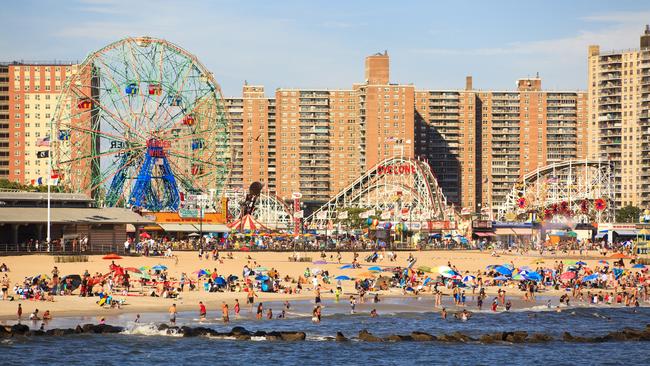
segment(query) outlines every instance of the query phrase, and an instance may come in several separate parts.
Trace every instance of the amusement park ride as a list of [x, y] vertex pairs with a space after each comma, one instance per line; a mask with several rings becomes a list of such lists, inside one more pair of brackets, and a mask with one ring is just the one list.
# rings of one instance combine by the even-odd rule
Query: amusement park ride
[[[326, 230], [350, 208], [362, 208], [364, 218], [388, 222], [453, 222], [461, 219], [446, 199], [428, 163], [418, 159], [394, 157], [385, 160], [370, 169], [335, 196], [302, 222], [300, 204], [291, 210], [283, 200], [262, 191], [262, 184], [255, 182], [247, 193], [223, 189], [229, 175], [231, 155], [229, 140], [230, 127], [220, 89], [210, 72], [192, 55], [168, 41], [147, 37], [122, 39], [90, 54], [67, 83], [60, 97], [51, 127], [51, 168], [63, 190], [88, 194], [101, 206], [117, 206], [152, 212], [177, 212], [183, 208], [184, 197], [209, 194], [213, 199], [228, 198], [227, 216], [234, 219], [249, 215], [270, 229], [295, 230], [305, 227]], [[497, 221], [528, 220], [532, 213], [541, 219], [554, 221], [605, 222], [612, 220], [611, 167], [606, 163], [595, 161], [570, 161], [541, 168], [527, 175], [516, 185], [498, 210]]]
[[178, 211], [183, 195], [205, 193], [212, 189], [220, 194], [228, 173], [230, 154], [228, 134], [229, 127], [220, 90], [212, 75], [195, 57], [179, 47], [165, 40], [146, 37], [139, 37], [120, 40], [90, 54], [79, 67], [62, 92], [52, 125], [51, 136], [58, 136], [52, 143], [52, 168], [65, 190], [89, 194], [102, 206], [119, 206], [137, 208], [148, 211]]

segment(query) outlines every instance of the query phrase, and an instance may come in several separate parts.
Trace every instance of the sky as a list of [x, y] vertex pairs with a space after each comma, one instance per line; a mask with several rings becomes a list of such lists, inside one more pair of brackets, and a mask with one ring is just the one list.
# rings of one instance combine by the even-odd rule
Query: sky
[[391, 58], [391, 82], [416, 85], [417, 89], [459, 89], [464, 87], [464, 76], [472, 75], [476, 89], [514, 89], [516, 79], [540, 74], [544, 89], [586, 89], [587, 45], [598, 44], [604, 50], [636, 48], [645, 25], [650, 22], [650, 2], [622, 0], [611, 1], [591, 0], [434, 1], [334, 0], [286, 1], [180, 0], [10, 0], [3, 4], [0, 19], [4, 29], [0, 34], [0, 61], [26, 60], [31, 61], [81, 61], [91, 52], [124, 37], [145, 35], [167, 39], [194, 54], [214, 75], [226, 96], [239, 96], [244, 82], [265, 86], [268, 96], [277, 88], [350, 88], [353, 83], [364, 82], [364, 56], [387, 50]]

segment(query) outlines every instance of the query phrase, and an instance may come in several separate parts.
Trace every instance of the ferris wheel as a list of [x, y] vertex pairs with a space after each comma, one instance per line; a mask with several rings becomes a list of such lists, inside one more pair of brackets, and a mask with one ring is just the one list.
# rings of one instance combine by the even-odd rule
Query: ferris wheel
[[60, 98], [52, 125], [52, 168], [64, 190], [89, 194], [102, 206], [136, 207], [151, 211], [178, 210], [185, 194], [214, 192], [218, 198], [229, 173], [230, 151], [228, 133], [229, 129], [223, 98], [217, 84], [210, 73], [195, 57], [179, 47], [162, 39], [140, 37], [122, 39], [89, 55], [70, 79]]

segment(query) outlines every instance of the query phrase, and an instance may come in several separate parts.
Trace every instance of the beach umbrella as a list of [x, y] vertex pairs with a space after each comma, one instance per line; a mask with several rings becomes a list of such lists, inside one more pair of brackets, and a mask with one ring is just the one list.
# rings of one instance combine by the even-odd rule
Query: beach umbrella
[[647, 267], [643, 264], [639, 264], [641, 263], [637, 264], [636, 264], [632, 266], [632, 268], [641, 269], [643, 269]]
[[314, 261], [313, 264], [318, 265], [322, 265], [327, 264], [327, 262], [323, 260], [316, 260], [318, 261]]
[[79, 287], [81, 284], [82, 280], [80, 275], [76, 274], [70, 274], [72, 275], [67, 275], [63, 277], [62, 278], [62, 283], [66, 283], [69, 278], [71, 281], [71, 286], [67, 288], [72, 291]]
[[369, 271], [377, 272], [381, 272], [383, 270], [378, 266], [373, 266], [368, 268]]
[[442, 274], [447, 273], [455, 274], [455, 272], [452, 268], [443, 265], [438, 267], [438, 273], [442, 275]]
[[269, 280], [269, 276], [265, 275], [258, 275], [258, 276], [254, 278], [259, 281], [264, 281]]
[[609, 266], [609, 262], [604, 260], [599, 260], [598, 263], [601, 264]]
[[495, 277], [494, 280], [505, 281], [509, 280], [509, 278], [505, 276], [497, 276], [499, 277]]
[[427, 285], [428, 283], [434, 281], [430, 278], [428, 277], [423, 281], [423, 285]]
[[169, 269], [167, 268], [169, 267], [160, 264], [156, 265], [150, 268], [156, 271], [161, 271]]
[[488, 270], [492, 270], [500, 266], [498, 265], [489, 265], [485, 268]]
[[134, 273], [141, 273], [141, 270], [137, 269], [139, 268], [131, 267], [125, 267], [127, 268], [123, 268], [127, 271]]
[[530, 272], [523, 274], [523, 276], [525, 279], [534, 281], [538, 282], [542, 280], [542, 276], [539, 273], [535, 272]]
[[38, 274], [34, 276], [33, 275], [33, 280], [48, 280], [51, 278], [46, 274]]
[[533, 271], [533, 269], [527, 266], [523, 266], [518, 269], [521, 271], [525, 271], [529, 272]]
[[149, 280], [151, 279], [150, 275], [147, 273], [141, 273], [135, 272], [130, 276], [133, 278], [143, 278]]
[[525, 280], [525, 277], [521, 274], [523, 273], [516, 273], [518, 274], [514, 274], [512, 277], [513, 280]]
[[149, 266], [143, 266], [139, 268], [141, 272], [142, 271], [147, 271], [152, 268]]
[[430, 267], [426, 266], [419, 266], [417, 269], [418, 271], [430, 273], [432, 272], [432, 269]]
[[579, 261], [574, 264], [579, 265], [586, 266], [587, 264], [587, 263], [583, 261]]
[[253, 269], [255, 270], [253, 271], [260, 272], [264, 272], [268, 271], [268, 268], [264, 267], [258, 267]]
[[352, 279], [348, 276], [342, 275], [335, 277], [335, 280], [339, 280], [344, 281], [350, 280]]
[[560, 279], [565, 280], [570, 280], [576, 277], [576, 273], [572, 271], [568, 271], [566, 272], [565, 272], [560, 275]]
[[436, 233], [429, 235], [433, 238], [439, 238], [443, 237], [440, 235], [442, 234]]
[[338, 268], [341, 269], [351, 269], [355, 267], [351, 264], [347, 264], [345, 265], [344, 265]]
[[469, 282], [475, 279], [475, 276], [467, 275], [462, 278], [462, 282]]
[[506, 263], [502, 265], [502, 266], [507, 268], [511, 270], [511, 271], [514, 270], [514, 266], [513, 265], [509, 263]]
[[449, 239], [453, 237], [452, 236], [451, 234], [448, 234], [444, 235], [444, 239], [445, 238]]
[[499, 266], [495, 268], [495, 271], [501, 274], [506, 276], [510, 276], [512, 275], [512, 271], [511, 269], [504, 266]]
[[616, 279], [617, 279], [626, 272], [623, 269], [615, 268], [614, 267], [613, 271], [615, 278]]
[[574, 260], [564, 260], [563, 263], [567, 265], [574, 265], [578, 262]]
[[192, 273], [196, 274], [199, 277], [204, 276], [208, 276], [212, 273], [209, 270], [205, 269], [200, 269]]
[[569, 237], [573, 237], [573, 238], [577, 237], [577, 233], [574, 231], [569, 231], [566, 235]]
[[112, 253], [107, 255], [103, 257], [102, 258], [102, 259], [107, 260], [117, 260], [122, 259], [122, 257], [114, 253]]
[[622, 253], [614, 253], [616, 254], [612, 254], [609, 258], [614, 259], [628, 259], [629, 257]]
[[146, 232], [142, 232], [141, 234], [140, 232], [140, 238], [149, 239], [151, 238], [151, 235]]
[[215, 283], [218, 285], [224, 285], [226, 284], [226, 280], [222, 277], [220, 276], [215, 279]]
[[598, 274], [593, 274], [586, 276], [582, 278], [583, 283], [584, 282], [588, 282], [591, 281], [598, 280], [599, 276]]

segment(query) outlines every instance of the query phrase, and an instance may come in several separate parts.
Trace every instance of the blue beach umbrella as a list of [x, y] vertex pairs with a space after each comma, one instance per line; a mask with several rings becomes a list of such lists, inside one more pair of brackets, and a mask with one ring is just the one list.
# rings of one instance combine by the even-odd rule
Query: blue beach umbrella
[[341, 266], [340, 269], [350, 269], [354, 268], [352, 264], [348, 264]]
[[351, 280], [352, 279], [348, 276], [342, 275], [335, 277], [335, 280], [343, 280], [343, 281], [347, 280]]
[[265, 275], [260, 275], [255, 278], [255, 279], [259, 281], [265, 281], [269, 280], [269, 276]]
[[496, 268], [500, 266], [497, 265], [489, 265], [485, 268], [488, 270], [491, 270]]
[[582, 281], [585, 282], [597, 280], [599, 276], [597, 275], [599, 274], [593, 274], [583, 277]]
[[580, 265], [584, 266], [588, 264], [587, 263], [582, 261], [579, 261], [574, 264], [579, 265]]
[[381, 272], [383, 270], [378, 266], [373, 266], [368, 268], [369, 271]]
[[161, 271], [169, 269], [168, 268], [167, 266], [161, 265], [159, 264], [154, 266], [150, 269], [157, 271]]
[[423, 285], [427, 285], [428, 283], [432, 281], [432, 279], [428, 277], [424, 280]]
[[494, 280], [506, 281], [510, 279], [509, 278], [504, 276], [497, 276], [499, 277], [495, 277]]
[[647, 267], [643, 264], [638, 263], [640, 264], [636, 264], [631, 267], [634, 268], [638, 268], [643, 269]]
[[468, 275], [463, 277], [462, 282], [469, 282], [475, 279], [475, 276]]
[[542, 276], [539, 273], [535, 272], [528, 272], [530, 273], [525, 273], [523, 276], [525, 279], [534, 281], [538, 282], [542, 280]]
[[511, 276], [512, 274], [512, 270], [504, 266], [499, 266], [495, 268], [495, 271], [503, 275], [507, 276]]

